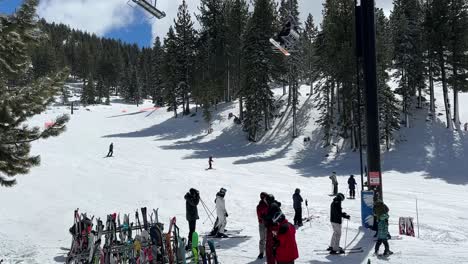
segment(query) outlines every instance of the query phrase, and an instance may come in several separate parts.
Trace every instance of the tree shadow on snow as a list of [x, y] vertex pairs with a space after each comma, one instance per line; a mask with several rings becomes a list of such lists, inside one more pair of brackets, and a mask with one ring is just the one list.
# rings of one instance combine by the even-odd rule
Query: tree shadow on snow
[[[468, 167], [467, 156], [468, 146], [467, 133], [459, 130], [449, 131], [444, 123], [438, 117], [431, 121], [426, 121], [427, 109], [416, 109], [416, 114], [412, 117], [412, 128], [402, 128], [396, 135], [398, 141], [391, 151], [382, 151], [382, 171], [396, 171], [401, 173], [424, 172], [427, 178], [439, 178], [450, 184], [468, 184]], [[306, 143], [306, 147], [297, 153], [290, 167], [297, 170], [303, 177], [319, 177], [328, 176], [332, 171], [347, 175], [360, 173], [359, 152], [353, 152], [349, 149], [336, 153], [331, 153], [330, 147], [323, 148], [322, 134], [320, 129], [316, 129], [312, 133], [310, 142]], [[366, 156], [364, 152], [363, 158], [365, 163]]]

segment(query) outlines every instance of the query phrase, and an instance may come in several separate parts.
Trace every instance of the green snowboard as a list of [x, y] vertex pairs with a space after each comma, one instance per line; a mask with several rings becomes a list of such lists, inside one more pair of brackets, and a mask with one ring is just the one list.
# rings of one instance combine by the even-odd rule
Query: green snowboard
[[193, 232], [192, 237], [192, 247], [193, 259], [193, 263], [194, 263], [198, 264], [199, 262], [198, 248], [199, 240], [198, 234], [197, 232]]

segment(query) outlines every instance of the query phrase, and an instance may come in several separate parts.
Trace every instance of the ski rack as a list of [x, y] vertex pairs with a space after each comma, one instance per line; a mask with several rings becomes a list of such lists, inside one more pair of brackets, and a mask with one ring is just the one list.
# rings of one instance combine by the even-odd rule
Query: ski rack
[[146, 0], [132, 0], [132, 1], [144, 9], [155, 17], [159, 19], [161, 19], [165, 17], [166, 15], [166, 13], [157, 9], [156, 6], [156, 0], [155, 1], [154, 5], [149, 2]]

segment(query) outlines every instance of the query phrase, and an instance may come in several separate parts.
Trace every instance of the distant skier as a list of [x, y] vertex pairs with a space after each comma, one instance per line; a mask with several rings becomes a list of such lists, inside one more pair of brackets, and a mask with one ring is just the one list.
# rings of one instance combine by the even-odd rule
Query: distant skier
[[295, 211], [294, 221], [294, 225], [297, 226], [301, 226], [303, 225], [302, 220], [302, 205], [303, 199], [300, 194], [300, 189], [296, 187], [295, 192], [293, 195], [293, 207]]
[[266, 200], [268, 195], [267, 193], [263, 192], [260, 195], [260, 199], [259, 203], [256, 208], [257, 215], [259, 226], [259, 233], [260, 237], [259, 244], [259, 252], [258, 259], [263, 259], [265, 251], [266, 241], [266, 228], [265, 224], [264, 219], [268, 212], [268, 204]]
[[294, 264], [294, 261], [299, 257], [297, 245], [295, 236], [296, 228], [291, 224], [287, 220], [281, 211], [277, 212], [273, 218], [273, 223], [275, 224], [274, 231], [275, 236], [274, 241], [274, 253], [277, 263], [278, 264]]
[[336, 175], [336, 172], [333, 172], [331, 176], [328, 177], [331, 179], [333, 187], [333, 193], [332, 195], [336, 196], [338, 192], [338, 183]]
[[212, 169], [213, 158], [214, 157], [210, 156], [208, 162], [209, 164], [209, 168], [207, 169]]
[[112, 157], [113, 153], [113, 141], [109, 146], [109, 151], [106, 157]]
[[388, 242], [389, 235], [388, 228], [388, 219], [389, 217], [387, 213], [383, 213], [379, 218], [378, 223], [377, 242], [375, 246], [375, 254], [378, 255], [379, 249], [381, 244], [383, 243], [385, 247], [385, 250], [383, 255], [386, 256], [393, 254], [392, 250], [391, 252], [390, 250]]
[[226, 193], [226, 189], [222, 188], [221, 188], [219, 192], [216, 194], [216, 198], [215, 202], [216, 204], [217, 220], [215, 224], [215, 226], [212, 233], [218, 237], [226, 237], [228, 236], [224, 234], [225, 232], [225, 226], [226, 228], [228, 214], [226, 210], [225, 204], [225, 200], [224, 198]]
[[186, 201], [186, 218], [188, 222], [189, 226], [188, 243], [187, 248], [191, 249], [192, 235], [196, 228], [196, 222], [199, 218], [197, 206], [198, 205], [200, 200], [199, 191], [193, 188], [192, 187], [189, 191], [184, 197]]
[[331, 244], [329, 248], [330, 254], [343, 254], [344, 250], [339, 246], [341, 237], [341, 232], [342, 218], [350, 219], [350, 216], [343, 212], [342, 211], [341, 203], [346, 198], [342, 193], [338, 193], [331, 203], [330, 218], [331, 223], [333, 228], [333, 234], [331, 240]]
[[355, 175], [350, 175], [349, 179], [348, 180], [348, 184], [350, 192], [350, 197], [351, 199], [355, 199], [355, 189], [357, 184], [355, 179], [354, 176]]

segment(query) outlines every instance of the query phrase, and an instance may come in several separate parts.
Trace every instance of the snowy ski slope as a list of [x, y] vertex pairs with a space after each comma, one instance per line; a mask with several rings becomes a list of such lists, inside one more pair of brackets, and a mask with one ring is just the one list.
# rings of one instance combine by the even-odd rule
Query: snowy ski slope
[[[247, 142], [239, 127], [227, 116], [231, 112], [237, 115], [237, 104], [220, 104], [214, 114], [213, 133], [208, 135], [201, 114], [175, 119], [165, 109], [147, 110], [152, 106], [149, 101], [139, 107], [120, 103], [115, 100], [112, 106], [91, 106], [75, 111], [65, 133], [59, 137], [33, 143], [33, 153], [41, 153], [42, 164], [28, 175], [18, 177], [19, 184], [11, 189], [2, 188], [0, 192], [0, 258], [6, 263], [62, 263], [71, 241], [68, 229], [73, 224], [73, 210], [77, 208], [89, 214], [102, 217], [111, 212], [132, 213], [139, 207], [159, 208], [160, 219], [167, 223], [171, 216], [176, 216], [183, 235], [188, 233], [183, 195], [192, 187], [199, 189], [203, 200], [212, 208], [216, 192], [222, 187], [227, 189], [226, 206], [229, 213], [227, 229], [243, 229], [242, 233], [249, 237], [219, 240], [219, 257], [223, 264], [264, 263], [258, 260], [258, 235], [255, 209], [260, 191], [272, 192], [281, 203], [289, 220], [293, 219], [292, 196], [295, 188], [301, 188], [303, 197], [309, 200], [310, 214], [318, 217], [296, 232], [300, 257], [295, 263], [368, 263], [411, 263], [415, 264], [468, 263], [468, 208], [466, 195], [468, 188], [467, 132], [450, 132], [445, 129], [444, 116], [438, 116], [434, 122], [426, 122], [426, 110], [419, 110], [412, 118], [413, 128], [403, 128], [397, 137], [403, 142], [383, 156], [383, 170], [384, 198], [390, 209], [390, 232], [396, 236], [399, 215], [416, 217], [415, 202], [417, 197], [419, 208], [419, 237], [405, 237], [401, 240], [390, 241], [390, 247], [396, 253], [387, 260], [377, 259], [373, 254], [373, 233], [360, 228], [360, 199], [343, 201], [343, 209], [351, 215], [351, 220], [343, 225], [342, 246], [364, 248], [364, 252], [340, 256], [319, 255], [314, 250], [327, 248], [331, 237], [329, 212], [331, 184], [328, 175], [333, 171], [337, 171], [340, 191], [345, 192], [348, 174], [359, 175], [359, 157], [339, 141], [330, 149], [321, 148], [319, 131], [314, 123], [318, 115], [313, 108], [313, 100], [305, 95], [310, 88], [303, 86], [298, 120], [301, 137], [291, 140], [291, 121], [283, 117], [276, 120], [273, 129], [256, 144]], [[41, 126], [69, 109], [62, 107], [51, 107], [47, 112], [32, 119], [30, 123]], [[199, 232], [209, 231], [212, 226], [203, 208], [199, 206], [200, 219], [196, 225]], [[461, 122], [468, 122], [468, 95], [460, 95]], [[114, 158], [105, 158], [110, 142], [114, 142]], [[208, 158], [211, 154], [214, 158], [214, 170], [206, 171]], [[443, 112], [441, 93], [437, 95], [438, 112]], [[304, 144], [302, 136], [310, 136], [312, 141]], [[288, 109], [283, 109], [286, 116], [291, 114]]]

